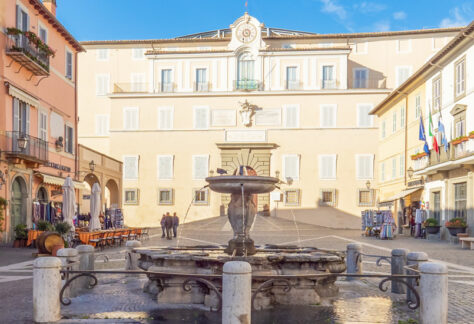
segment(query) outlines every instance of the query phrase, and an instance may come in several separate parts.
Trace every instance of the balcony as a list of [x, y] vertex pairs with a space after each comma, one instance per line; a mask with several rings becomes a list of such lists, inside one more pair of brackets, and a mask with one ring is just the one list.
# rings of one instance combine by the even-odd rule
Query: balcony
[[10, 57], [15, 61], [30, 71], [36, 76], [49, 76], [49, 57], [51, 54], [47, 49], [43, 48], [46, 44], [39, 45], [35, 44], [22, 33], [14, 35], [9, 35], [7, 42], [6, 55]]
[[413, 163], [413, 167], [414, 171], [418, 171], [423, 169], [427, 167], [429, 164], [429, 157], [426, 153], [422, 152], [424, 153], [417, 154], [413, 156], [412, 157]]
[[10, 131], [0, 135], [0, 148], [6, 155], [9, 160], [14, 160], [15, 163], [18, 163], [22, 160], [28, 163], [32, 163], [37, 165], [46, 163], [48, 160], [48, 142], [32, 136], [16, 131], [12, 132]]
[[114, 86], [113, 93], [147, 93], [148, 91], [148, 83], [115, 83]]
[[171, 93], [175, 91], [175, 84], [171, 82], [168, 82], [164, 83], [158, 83], [158, 91], [162, 93]]
[[210, 89], [210, 84], [207, 82], [195, 82], [193, 88], [195, 92], [208, 92]]
[[285, 84], [286, 88], [286, 90], [301, 90], [302, 88], [302, 83], [298, 80], [286, 80]]
[[322, 89], [337, 89], [337, 84], [336, 80], [322, 80], [322, 84], [321, 85]]
[[452, 159], [455, 160], [467, 157], [473, 155], [474, 155], [474, 136], [468, 137], [466, 136], [461, 139], [457, 140], [451, 142], [452, 152]]
[[234, 83], [234, 89], [235, 91], [239, 90], [244, 91], [249, 91], [262, 90], [263, 88], [263, 83], [256, 80], [235, 80]]

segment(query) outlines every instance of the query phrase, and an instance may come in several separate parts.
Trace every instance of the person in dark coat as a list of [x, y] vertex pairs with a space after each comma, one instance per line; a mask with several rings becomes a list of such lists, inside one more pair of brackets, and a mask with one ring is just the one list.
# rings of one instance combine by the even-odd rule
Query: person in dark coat
[[166, 225], [165, 221], [166, 219], [166, 215], [164, 214], [163, 213], [160, 223], [162, 230], [162, 238], [166, 237], [165, 236]]
[[171, 234], [172, 236], [173, 218], [167, 211], [165, 219], [166, 233], [167, 239], [170, 240], [172, 239]]
[[174, 212], [173, 217], [173, 231], [174, 237], [177, 237], [177, 229], [179, 225], [179, 218], [176, 213], [177, 212]]

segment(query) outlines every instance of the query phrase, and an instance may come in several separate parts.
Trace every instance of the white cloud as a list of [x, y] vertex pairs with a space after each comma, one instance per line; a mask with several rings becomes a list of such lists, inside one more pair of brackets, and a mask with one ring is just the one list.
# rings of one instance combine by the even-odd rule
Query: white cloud
[[[442, 28], [455, 27], [464, 26], [468, 24], [469, 22], [461, 13], [461, 9], [458, 7], [456, 7], [450, 10], [450, 17], [447, 17], [443, 19], [440, 23], [439, 27]], [[470, 9], [463, 6], [463, 12], [466, 13], [466, 9]]]
[[374, 24], [374, 30], [377, 32], [389, 31], [390, 29], [390, 22], [387, 20], [381, 20], [383, 21], [379, 21]]
[[352, 7], [364, 14], [379, 12], [384, 10], [387, 8], [386, 5], [377, 3], [375, 2], [370, 2], [364, 1], [359, 4], [356, 4]]
[[346, 18], [347, 17], [347, 13], [344, 7], [340, 5], [334, 0], [320, 0], [323, 4], [322, 12], [333, 14], [337, 15], [338, 18], [342, 20]]
[[396, 20], [402, 20], [406, 19], [407, 15], [404, 11], [397, 11], [399, 12], [394, 12], [393, 14], [393, 18]]

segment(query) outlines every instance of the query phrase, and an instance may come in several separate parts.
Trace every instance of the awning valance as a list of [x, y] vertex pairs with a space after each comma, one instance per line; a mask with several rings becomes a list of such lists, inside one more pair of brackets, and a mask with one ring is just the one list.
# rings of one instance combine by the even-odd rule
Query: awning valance
[[406, 189], [391, 197], [383, 201], [384, 202], [388, 202], [395, 201], [399, 199], [403, 198], [415, 192], [423, 189], [423, 187], [418, 187], [414, 188]]
[[[64, 183], [65, 182], [65, 178], [58, 177], [41, 173], [37, 173], [37, 175], [41, 176], [43, 178], [43, 182], [47, 184], [57, 185], [58, 186], [62, 186]], [[74, 185], [75, 188], [81, 190], [88, 188], [81, 182], [73, 181]]]
[[39, 100], [20, 89], [16, 87], [11, 84], [8, 84], [8, 94], [30, 105], [38, 108], [39, 106]]

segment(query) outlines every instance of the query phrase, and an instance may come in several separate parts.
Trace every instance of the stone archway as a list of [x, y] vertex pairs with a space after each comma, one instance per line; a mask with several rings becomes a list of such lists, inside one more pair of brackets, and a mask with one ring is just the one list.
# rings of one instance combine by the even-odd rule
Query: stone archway
[[93, 184], [95, 183], [99, 183], [100, 186], [100, 182], [96, 175], [92, 173], [88, 173], [84, 178], [84, 182], [87, 182], [92, 189]]
[[110, 207], [114, 207], [118, 208], [120, 206], [119, 195], [119, 191], [118, 186], [116, 181], [112, 179], [109, 179], [106, 184], [105, 186], [106, 196], [107, 206]]
[[20, 224], [27, 224], [27, 206], [28, 190], [26, 182], [24, 178], [20, 176], [16, 176], [13, 181], [11, 188], [11, 211], [10, 215], [11, 233], [13, 233], [16, 226]]

